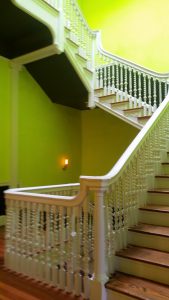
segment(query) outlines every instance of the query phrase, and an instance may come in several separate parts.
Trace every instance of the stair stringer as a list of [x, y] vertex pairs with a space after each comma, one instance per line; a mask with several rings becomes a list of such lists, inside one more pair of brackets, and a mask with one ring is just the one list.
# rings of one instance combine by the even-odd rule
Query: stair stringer
[[105, 103], [100, 103], [99, 101], [95, 100], [95, 102], [96, 106], [100, 108], [114, 116], [117, 117], [123, 121], [135, 127], [140, 130], [143, 128], [143, 125], [138, 123], [135, 119], [136, 118], [129, 118], [116, 110], [111, 109], [108, 103], [107, 104]]

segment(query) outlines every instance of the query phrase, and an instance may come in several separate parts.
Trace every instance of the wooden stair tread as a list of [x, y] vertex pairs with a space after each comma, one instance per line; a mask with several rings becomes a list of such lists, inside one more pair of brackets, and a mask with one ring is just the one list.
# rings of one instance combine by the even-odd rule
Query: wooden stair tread
[[137, 118], [141, 120], [142, 119], [148, 119], [152, 116], [148, 115], [150, 116], [138, 116]]
[[130, 112], [139, 110], [143, 110], [143, 107], [135, 107], [137, 108], [133, 108], [123, 109], [124, 112]]
[[113, 94], [99, 96], [98, 98], [100, 99], [103, 98], [103, 99], [108, 98], [112, 96], [115, 96], [115, 93], [111, 93]]
[[155, 178], [169, 178], [169, 174], [162, 174], [160, 175], [156, 175]]
[[95, 88], [96, 93], [98, 91], [102, 91], [104, 89], [102, 88]]
[[113, 275], [113, 276], [107, 284], [105, 285], [107, 289], [113, 290], [137, 299], [146, 300], [168, 300], [169, 298], [169, 286], [158, 283], [152, 282], [154, 281], [147, 280], [134, 276], [128, 275], [118, 272]]
[[118, 251], [116, 254], [116, 256], [130, 259], [150, 264], [156, 265], [162, 267], [169, 268], [169, 253], [161, 251], [148, 248], [134, 246], [129, 245], [129, 247], [123, 250]]
[[163, 226], [161, 226], [146, 224], [141, 223], [136, 226], [130, 228], [127, 230], [134, 232], [142, 233], [161, 236], [165, 237], [169, 237], [169, 227]]
[[124, 101], [120, 101], [111, 103], [111, 106], [115, 106], [121, 104], [129, 103], [129, 100], [122, 100]]
[[169, 188], [157, 188], [149, 190], [148, 189], [148, 193], [156, 193], [169, 194]]
[[142, 210], [156, 212], [169, 213], [169, 206], [163, 205], [146, 205], [145, 207], [141, 207], [138, 209]]

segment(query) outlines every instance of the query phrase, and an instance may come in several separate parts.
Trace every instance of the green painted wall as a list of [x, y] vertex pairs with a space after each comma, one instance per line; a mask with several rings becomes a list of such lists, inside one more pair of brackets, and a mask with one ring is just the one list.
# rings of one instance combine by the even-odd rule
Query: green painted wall
[[9, 179], [10, 169], [10, 150], [9, 152], [10, 146], [10, 85], [11, 81], [10, 74], [10, 69], [8, 60], [4, 59], [5, 58], [0, 57], [0, 185], [4, 185], [4, 184], [8, 183]]
[[104, 48], [110, 52], [130, 60], [159, 72], [169, 72], [169, 60], [168, 56], [169, 50], [169, 35], [168, 24], [169, 0], [113, 0], [107, 0], [103, 1], [99, 0], [78, 0], [84, 14], [91, 28], [96, 29], [101, 29], [102, 33], [102, 40]]
[[[40, 87], [26, 70], [22, 68], [19, 75], [19, 94], [18, 147], [18, 155], [19, 159], [18, 170], [18, 186], [25, 186], [43, 185], [72, 182], [78, 182], [80, 174], [87, 175], [102, 175], [108, 172], [138, 132], [137, 130], [109, 114], [99, 109], [81, 111], [52, 103]], [[1, 111], [0, 126], [2, 141], [0, 149], [0, 184], [6, 183], [10, 182], [10, 165], [11, 149], [10, 145], [11, 141], [10, 129], [11, 109], [10, 105], [11, 83], [11, 69], [8, 62], [0, 58], [0, 80], [2, 88], [0, 90], [1, 97], [0, 102]], [[61, 163], [63, 157], [68, 157], [70, 161], [70, 167], [66, 170], [62, 169]]]
[[99, 109], [92, 110], [84, 111], [82, 113], [82, 175], [103, 175], [107, 173], [113, 166], [133, 139], [139, 131], [135, 128], [115, 117]]
[[[78, 110], [55, 104], [49, 99], [40, 87], [24, 68], [20, 71], [19, 78], [19, 112], [18, 129], [18, 155], [19, 159], [18, 170], [18, 186], [44, 185], [71, 182], [77, 182], [81, 171], [81, 114]], [[0, 185], [10, 182], [11, 139], [11, 69], [8, 61], [1, 57], [0, 62], [0, 115], [0, 133], [1, 137], [0, 158]], [[70, 167], [66, 170], [62, 170], [62, 159], [67, 156], [70, 161]]]
[[[81, 166], [81, 120], [80, 111], [70, 108], [52, 103], [40, 87], [25, 69], [23, 69], [20, 74], [19, 91], [19, 117], [19, 183], [23, 186], [56, 184], [58, 183], [77, 182], [80, 174]], [[68, 157], [70, 160], [70, 167], [66, 170], [62, 170], [61, 161], [64, 156]]]

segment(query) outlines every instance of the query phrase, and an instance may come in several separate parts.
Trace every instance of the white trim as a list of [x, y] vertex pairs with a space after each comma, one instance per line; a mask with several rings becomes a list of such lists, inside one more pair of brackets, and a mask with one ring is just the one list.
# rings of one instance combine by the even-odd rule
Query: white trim
[[17, 57], [11, 60], [12, 63], [24, 65], [44, 58], [51, 56], [55, 54], [59, 54], [61, 53], [59, 49], [56, 44], [52, 44], [52, 45], [42, 48], [38, 50], [36, 50], [27, 54]]

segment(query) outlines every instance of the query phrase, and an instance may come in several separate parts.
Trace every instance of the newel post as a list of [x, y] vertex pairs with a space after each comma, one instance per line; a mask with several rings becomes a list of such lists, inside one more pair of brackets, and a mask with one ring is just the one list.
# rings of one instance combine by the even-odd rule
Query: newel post
[[104, 194], [105, 188], [99, 187], [96, 189], [94, 189], [95, 199], [94, 198], [95, 203], [94, 212], [94, 275], [93, 279], [91, 283], [91, 293], [90, 300], [106, 300], [107, 298], [105, 286], [105, 284], [108, 280], [107, 273], [106, 251], [105, 234], [105, 220], [104, 199]]

